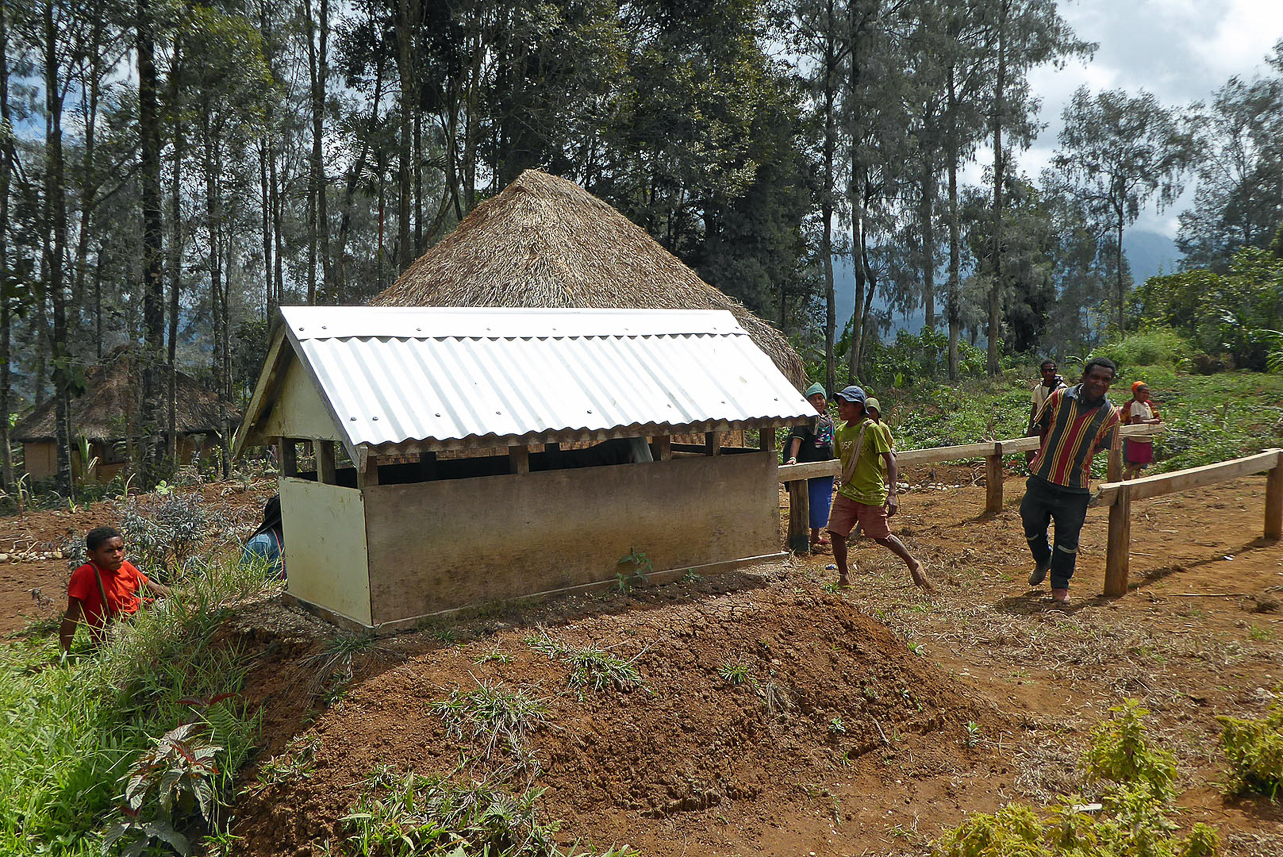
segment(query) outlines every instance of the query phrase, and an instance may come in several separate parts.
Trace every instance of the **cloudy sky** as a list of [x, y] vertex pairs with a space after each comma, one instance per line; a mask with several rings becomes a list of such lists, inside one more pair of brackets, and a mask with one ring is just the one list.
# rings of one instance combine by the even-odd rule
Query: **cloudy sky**
[[[1206, 100], [1233, 75], [1249, 78], [1266, 70], [1265, 58], [1283, 36], [1283, 0], [1060, 0], [1061, 13], [1081, 39], [1100, 45], [1089, 63], [1073, 63], [1061, 70], [1037, 69], [1031, 76], [1031, 89], [1043, 99], [1042, 121], [1048, 124], [1034, 147], [1020, 156], [1020, 168], [1036, 177], [1055, 149], [1061, 111], [1079, 85], [1086, 84], [1092, 91], [1120, 88], [1134, 94], [1143, 88], [1157, 96], [1165, 105], [1185, 105], [1193, 101]], [[1177, 206], [1160, 215], [1151, 208], [1134, 227], [1175, 237]]]

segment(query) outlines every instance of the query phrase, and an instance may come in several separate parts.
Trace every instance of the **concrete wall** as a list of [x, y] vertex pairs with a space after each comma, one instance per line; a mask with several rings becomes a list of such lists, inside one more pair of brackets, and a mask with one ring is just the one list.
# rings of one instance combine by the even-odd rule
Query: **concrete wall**
[[365, 625], [372, 625], [366, 532], [366, 510], [361, 492], [355, 489], [284, 477], [279, 480], [286, 549], [287, 591], [294, 596]]
[[[778, 499], [774, 453], [747, 453], [732, 456], [694, 457], [666, 461], [372, 487], [365, 491], [365, 519], [370, 565], [369, 592], [373, 625], [453, 608], [614, 579], [618, 571], [632, 572], [617, 561], [634, 549], [645, 553], [658, 572], [775, 553], [778, 549]], [[295, 535], [286, 512], [290, 590], [295, 591]], [[299, 596], [334, 610], [327, 601], [309, 598], [300, 589]], [[288, 510], [291, 497], [282, 491], [283, 507]]]

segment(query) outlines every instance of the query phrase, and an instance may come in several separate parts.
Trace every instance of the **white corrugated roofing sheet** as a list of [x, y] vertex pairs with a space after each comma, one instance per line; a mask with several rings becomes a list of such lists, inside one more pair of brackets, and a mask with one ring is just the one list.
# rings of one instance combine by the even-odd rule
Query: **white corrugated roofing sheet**
[[477, 308], [289, 307], [282, 309], [289, 336], [352, 445], [389, 451], [398, 447], [421, 449], [650, 434], [800, 423], [814, 416], [813, 409], [727, 311], [481, 309]]

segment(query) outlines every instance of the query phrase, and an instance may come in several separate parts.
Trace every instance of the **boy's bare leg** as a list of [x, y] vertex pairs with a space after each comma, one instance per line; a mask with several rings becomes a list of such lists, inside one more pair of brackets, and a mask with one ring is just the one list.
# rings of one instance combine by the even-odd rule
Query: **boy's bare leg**
[[848, 538], [830, 530], [830, 534], [835, 562], [839, 571], [839, 578], [838, 583], [839, 587], [850, 587], [848, 572]]
[[905, 545], [894, 534], [883, 538], [874, 539], [877, 543], [887, 548], [904, 561], [909, 569], [914, 584], [929, 592], [934, 591], [930, 583], [926, 580], [921, 563], [912, 556]]

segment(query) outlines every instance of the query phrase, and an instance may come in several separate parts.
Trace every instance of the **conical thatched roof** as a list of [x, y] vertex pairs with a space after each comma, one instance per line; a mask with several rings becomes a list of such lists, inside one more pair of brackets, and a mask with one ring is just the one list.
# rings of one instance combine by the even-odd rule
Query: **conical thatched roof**
[[[137, 418], [138, 410], [137, 396], [141, 386], [140, 372], [133, 366], [127, 349], [121, 348], [101, 364], [85, 369], [85, 392], [70, 403], [73, 436], [95, 441], [113, 441], [124, 437], [127, 414]], [[219, 405], [216, 395], [203, 389], [194, 378], [180, 372], [176, 376], [176, 420], [178, 433], [216, 432], [221, 424]], [[53, 441], [55, 432], [55, 400], [50, 399], [25, 414], [12, 429], [11, 436], [17, 442]], [[239, 422], [239, 414], [231, 416], [233, 426]]]
[[761, 349], [800, 390], [806, 383], [804, 364], [779, 331], [727, 295], [701, 280], [698, 275], [615, 209], [573, 183], [536, 170], [527, 170], [497, 196], [475, 208], [450, 234], [411, 265], [392, 286], [372, 299], [372, 305], [556, 308], [728, 309]]

